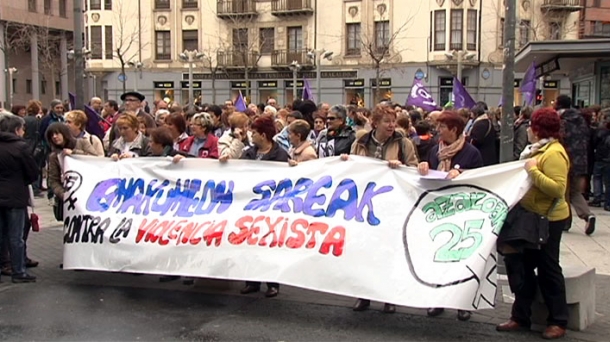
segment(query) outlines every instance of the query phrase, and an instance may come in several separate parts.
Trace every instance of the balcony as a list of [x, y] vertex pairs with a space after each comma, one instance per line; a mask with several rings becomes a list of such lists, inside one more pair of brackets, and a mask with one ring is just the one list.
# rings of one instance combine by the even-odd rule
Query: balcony
[[289, 16], [309, 15], [313, 15], [314, 11], [312, 5], [312, 0], [272, 0], [271, 14], [278, 17]]
[[246, 51], [231, 50], [227, 51], [219, 51], [217, 54], [217, 61], [218, 65], [227, 69], [246, 69], [246, 67], [249, 69], [256, 69], [257, 65], [260, 55], [258, 51]]
[[541, 10], [549, 12], [549, 11], [556, 12], [572, 12], [579, 11], [583, 8], [581, 0], [543, 0], [543, 3], [541, 5]]
[[307, 55], [308, 50], [304, 49], [302, 50], [274, 50], [271, 56], [271, 60], [272, 68], [277, 69], [289, 69], [289, 66], [295, 61], [300, 64], [302, 68], [307, 69], [313, 68], [315, 62], [310, 58]]
[[224, 19], [251, 18], [259, 15], [256, 9], [256, 0], [218, 0], [217, 5], [217, 17]]

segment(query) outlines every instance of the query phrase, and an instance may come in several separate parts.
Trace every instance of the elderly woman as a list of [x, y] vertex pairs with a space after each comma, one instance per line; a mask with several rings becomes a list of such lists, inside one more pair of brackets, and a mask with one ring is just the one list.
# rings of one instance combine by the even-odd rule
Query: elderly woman
[[[358, 138], [351, 148], [351, 154], [370, 157], [387, 161], [390, 168], [397, 168], [402, 165], [416, 167], [418, 163], [414, 146], [409, 139], [402, 134], [396, 131], [396, 127], [397, 113], [392, 107], [388, 106], [379, 105], [375, 107], [371, 118], [373, 130], [369, 132], [362, 130], [358, 132]], [[370, 300], [366, 299], [358, 299], [353, 307], [353, 311], [365, 311], [370, 305]], [[394, 313], [396, 309], [394, 304], [386, 303], [382, 312], [389, 313]], [[348, 155], [342, 155], [342, 160], [348, 160]]]
[[170, 114], [169, 110], [165, 109], [159, 109], [155, 114], [155, 121], [158, 127], [164, 126], [165, 122], [165, 120]]
[[201, 158], [209, 158], [218, 159], [219, 155], [218, 150], [218, 138], [213, 133], [214, 125], [214, 121], [210, 113], [198, 113], [193, 116], [190, 122], [190, 128], [192, 135], [178, 144], [178, 150], [190, 156]]
[[517, 239], [518, 235], [513, 232], [532, 227], [504, 226], [498, 240], [498, 249], [503, 252], [510, 286], [515, 296], [510, 320], [497, 326], [496, 330], [505, 332], [529, 329], [531, 322], [531, 306], [535, 298], [538, 287], [548, 309], [547, 327], [541, 336], [546, 339], [557, 339], [565, 335], [568, 318], [568, 307], [566, 301], [565, 282], [559, 262], [561, 236], [569, 216], [569, 208], [565, 200], [569, 166], [568, 154], [559, 141], [561, 126], [560, 117], [553, 109], [544, 108], [533, 112], [528, 130], [529, 139], [533, 144], [527, 147], [521, 155], [520, 160], [527, 160], [524, 166], [532, 182], [532, 187], [519, 202], [519, 206], [526, 212], [535, 213], [534, 218], [546, 217], [548, 221], [548, 240], [543, 244], [525, 239]]
[[307, 140], [308, 136], [310, 135], [311, 129], [308, 123], [304, 120], [294, 120], [288, 127], [288, 138], [292, 147], [288, 151], [290, 156], [289, 165], [294, 166], [301, 162], [317, 159], [316, 152], [311, 142]]
[[345, 106], [341, 105], [336, 105], [331, 107], [326, 117], [327, 125], [327, 129], [324, 130], [318, 135], [316, 144], [319, 158], [337, 156], [350, 153], [352, 145], [356, 139], [356, 135], [354, 130], [346, 124], [347, 116], [347, 110]]
[[116, 126], [119, 132], [119, 138], [115, 140], [110, 149], [110, 158], [116, 161], [120, 159], [146, 156], [150, 153], [148, 140], [139, 130], [139, 124], [136, 116], [134, 113], [128, 112], [119, 116], [116, 121]]
[[95, 156], [104, 157], [104, 150], [102, 142], [96, 135], [92, 135], [85, 131], [86, 124], [88, 119], [86, 114], [82, 111], [78, 110], [74, 110], [69, 112], [64, 115], [65, 120], [65, 124], [69, 127], [70, 131], [75, 138], [79, 139], [81, 138], [89, 141], [91, 144], [95, 152]]
[[243, 148], [250, 145], [248, 133], [249, 130], [250, 120], [246, 114], [237, 112], [231, 115], [229, 119], [230, 130], [226, 131], [218, 141], [218, 147], [221, 160], [234, 159], [238, 159], [242, 156]]
[[[439, 140], [437, 145], [431, 148], [426, 162], [421, 162], [418, 166], [418, 170], [421, 175], [427, 175], [431, 169], [447, 172], [447, 179], [455, 179], [464, 170], [477, 168], [483, 166], [483, 161], [479, 150], [470, 144], [466, 143], [463, 132], [466, 124], [461, 116], [456, 111], [443, 111], [436, 120], [438, 124], [437, 131]], [[458, 310], [457, 318], [462, 321], [469, 320], [471, 315], [470, 311]], [[444, 308], [429, 308], [427, 314], [432, 317], [437, 316], [444, 312]], [[426, 159], [422, 155], [421, 159]]]

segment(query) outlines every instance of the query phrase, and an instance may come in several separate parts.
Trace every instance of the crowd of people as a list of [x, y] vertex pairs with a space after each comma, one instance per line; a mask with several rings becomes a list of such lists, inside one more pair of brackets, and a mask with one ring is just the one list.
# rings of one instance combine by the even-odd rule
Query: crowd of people
[[[251, 104], [244, 110], [238, 112], [230, 99], [221, 104], [206, 104], [186, 107], [157, 100], [150, 106], [139, 92], [127, 92], [121, 96], [122, 106], [113, 100], [90, 99], [89, 105], [96, 113], [93, 117], [80, 110], [67, 110], [70, 104], [54, 99], [47, 110], [39, 101], [32, 100], [25, 106], [16, 106], [0, 115], [0, 234], [2, 275], [11, 276], [14, 283], [36, 281], [25, 269], [39, 265], [26, 254], [26, 245], [30, 224], [28, 209], [34, 197], [46, 197], [55, 208], [56, 218], [62, 220], [63, 189], [63, 156], [78, 154], [120, 160], [128, 158], [170, 157], [175, 164], [186, 158], [206, 158], [229, 164], [234, 159], [283, 162], [293, 167], [316, 158], [337, 157], [348, 161], [350, 154], [384, 160], [390, 168], [414, 167], [424, 176], [431, 170], [444, 171], [449, 179], [458, 178], [462, 172], [499, 163], [501, 109], [488, 107], [483, 101], [470, 108], [445, 108], [430, 112], [386, 100], [369, 109], [353, 105], [317, 104], [309, 100], [298, 100], [281, 108], [272, 97], [264, 104]], [[497, 327], [498, 331], [512, 331], [529, 327], [532, 303], [538, 284], [549, 309], [548, 326], [543, 335], [546, 339], [564, 336], [567, 322], [565, 286], [559, 261], [559, 249], [562, 232], [571, 229], [571, 207], [584, 222], [588, 236], [594, 232], [596, 220], [588, 206], [599, 206], [610, 212], [610, 190], [604, 191], [610, 184], [610, 112], [597, 107], [574, 109], [570, 97], [561, 95], [556, 99], [554, 108], [515, 107], [513, 160], [527, 160], [524, 165], [534, 184], [519, 204], [519, 210], [548, 220], [548, 238], [542, 243], [528, 240], [528, 224], [506, 226], [498, 241], [498, 251], [504, 255], [511, 287], [516, 297], [510, 321]], [[240, 293], [247, 294], [260, 291], [261, 283], [248, 281]], [[279, 293], [281, 284], [268, 282], [265, 297], [276, 297]], [[362, 298], [356, 301], [353, 311], [363, 311], [370, 307], [370, 300]], [[457, 318], [468, 321], [471, 312], [459, 310]], [[393, 304], [387, 302], [382, 310], [387, 313], [396, 312]], [[441, 315], [443, 308], [428, 309], [429, 316]], [[160, 281], [172, 281], [180, 277], [164, 276]]]

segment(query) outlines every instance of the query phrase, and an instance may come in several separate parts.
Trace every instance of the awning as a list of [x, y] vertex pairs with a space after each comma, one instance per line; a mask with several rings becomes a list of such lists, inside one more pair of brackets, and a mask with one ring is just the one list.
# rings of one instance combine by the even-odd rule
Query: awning
[[536, 77], [552, 74], [565, 74], [571, 71], [579, 68], [589, 63], [594, 63], [598, 61], [610, 61], [610, 39], [583, 39], [579, 40], [562, 41], [558, 40], [531, 42], [529, 43], [516, 54], [515, 59], [515, 72], [525, 72], [532, 62], [536, 62], [537, 68]]

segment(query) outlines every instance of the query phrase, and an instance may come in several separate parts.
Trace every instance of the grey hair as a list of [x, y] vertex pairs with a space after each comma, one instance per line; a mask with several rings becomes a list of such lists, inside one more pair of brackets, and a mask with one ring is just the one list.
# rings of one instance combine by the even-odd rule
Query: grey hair
[[345, 120], [346, 120], [347, 114], [347, 108], [343, 105], [335, 105], [330, 108], [330, 112], [337, 114], [340, 119]]
[[171, 113], [168, 110], [164, 109], [159, 109], [161, 110], [157, 110], [157, 112], [155, 114], [155, 120], [160, 120], [161, 115], [168, 115]]
[[212, 131], [214, 127], [214, 119], [213, 119], [211, 114], [206, 112], [202, 112], [194, 115], [191, 119], [191, 121], [195, 121], [195, 120], [199, 121], [202, 126], [206, 128], [206, 132], [208, 132], [208, 133]]
[[24, 119], [17, 115], [4, 111], [0, 111], [0, 132], [4, 132], [11, 133], [15, 134], [18, 129], [24, 127], [25, 123]]
[[63, 104], [63, 102], [62, 101], [58, 99], [53, 99], [55, 100], [52, 100], [50, 104], [50, 108], [51, 110], [56, 106], [61, 104], [62, 106]]

